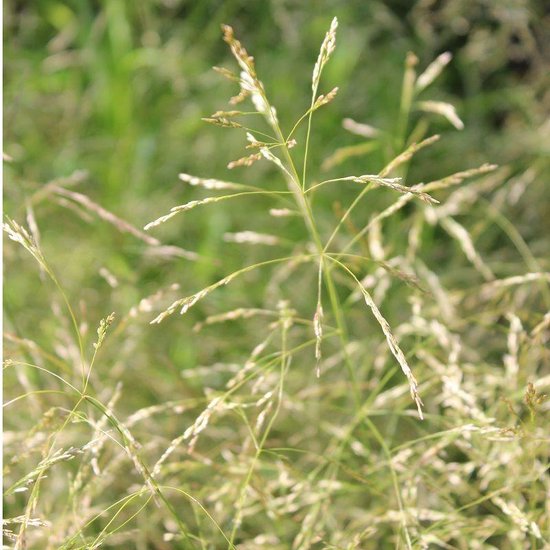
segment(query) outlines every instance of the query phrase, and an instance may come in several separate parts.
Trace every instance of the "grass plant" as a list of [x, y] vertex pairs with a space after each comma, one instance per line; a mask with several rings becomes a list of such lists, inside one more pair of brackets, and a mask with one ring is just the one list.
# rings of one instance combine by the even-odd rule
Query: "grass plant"
[[[228, 107], [201, 118], [221, 131], [220, 158], [241, 138], [245, 150], [224, 160], [233, 176], [181, 174], [173, 195], [122, 216], [75, 189], [89, 177], [81, 170], [38, 186], [6, 220], [6, 261], [18, 295], [17, 269], [29, 272], [28, 253], [37, 263], [32, 283], [43, 290], [30, 306], [44, 315], [28, 320], [8, 306], [5, 338], [4, 543], [7, 548], [87, 549], [91, 548], [272, 549], [455, 548], [542, 549], [550, 544], [548, 412], [550, 313], [550, 270], [540, 235], [528, 231], [510, 214], [524, 195], [537, 197], [544, 159], [525, 169], [490, 164], [491, 158], [448, 171], [439, 149], [452, 132], [468, 132], [468, 121], [433, 88], [455, 61], [447, 50], [424, 62], [411, 52], [405, 56], [403, 75], [386, 127], [345, 117], [341, 126], [353, 135], [327, 152], [316, 137], [345, 88], [324, 84], [342, 32], [335, 17], [328, 27], [311, 72], [303, 111], [294, 116], [302, 97], [278, 109], [260, 75], [265, 71], [226, 24], [221, 33], [233, 57], [232, 65], [215, 68], [237, 90]], [[94, 285], [108, 287], [114, 296], [105, 303], [89, 281], [78, 293], [69, 279], [76, 266], [50, 262], [49, 238], [37, 213], [54, 208], [77, 219], [76, 225], [99, 223], [113, 243], [133, 252], [139, 281], [120, 250], [99, 263]], [[116, 131], [124, 133], [125, 109], [112, 119]], [[196, 239], [177, 239], [182, 226]], [[117, 41], [118, 50], [130, 49], [129, 41]]]

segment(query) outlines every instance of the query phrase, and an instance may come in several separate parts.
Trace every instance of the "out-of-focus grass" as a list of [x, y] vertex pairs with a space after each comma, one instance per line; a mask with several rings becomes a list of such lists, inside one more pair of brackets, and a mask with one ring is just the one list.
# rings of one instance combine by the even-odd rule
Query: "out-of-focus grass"
[[[235, 88], [210, 69], [212, 65], [234, 68], [220, 37], [220, 23], [230, 23], [255, 57], [258, 70], [285, 129], [308, 108], [311, 71], [332, 14], [340, 19], [338, 46], [323, 76], [323, 92], [339, 85], [338, 99], [316, 114], [310, 148], [310, 175], [319, 181], [334, 175], [376, 173], [399, 152], [391, 139], [325, 173], [317, 168], [337, 149], [363, 142], [340, 127], [346, 116], [396, 134], [405, 53], [415, 51], [422, 69], [441, 52], [451, 50], [455, 59], [428, 91], [429, 98], [454, 102], [466, 128], [458, 133], [443, 118], [430, 118], [430, 131], [443, 134], [439, 143], [417, 155], [408, 172], [407, 184], [427, 182], [489, 161], [503, 166], [494, 176], [487, 176], [459, 206], [455, 218], [469, 231], [482, 257], [499, 279], [549, 270], [547, 178], [549, 173], [548, 14], [542, 3], [490, 2], [320, 2], [315, 7], [297, 2], [66, 1], [5, 2], [5, 153], [5, 213], [37, 229], [42, 250], [74, 310], [88, 362], [100, 319], [115, 311], [118, 316], [94, 363], [89, 393], [114, 411], [111, 417], [91, 402], [69, 415], [79, 396], [38, 392], [67, 390], [66, 384], [27, 363], [49, 370], [78, 387], [80, 356], [61, 295], [24, 252], [10, 242], [5, 249], [5, 356], [13, 361], [5, 368], [5, 474], [7, 487], [40, 471], [49, 448], [68, 451], [47, 473], [35, 507], [28, 507], [30, 490], [7, 495], [4, 505], [7, 518], [28, 514], [46, 523], [25, 530], [29, 548], [85, 548], [95, 543], [114, 548], [222, 548], [228, 544], [198, 502], [202, 503], [227, 537], [250, 461], [257, 396], [243, 391], [221, 418], [212, 420], [192, 456], [179, 444], [158, 481], [175, 511], [151, 501], [136, 521], [130, 518], [148, 498], [139, 459], [151, 468], [174, 439], [182, 434], [270, 331], [269, 319], [223, 323], [194, 334], [191, 327], [209, 315], [243, 307], [276, 308], [277, 298], [290, 298], [299, 315], [311, 320], [315, 307], [315, 272], [299, 267], [295, 278], [259, 272], [217, 292], [181, 318], [176, 315], [158, 326], [147, 323], [173, 299], [189, 295], [241, 267], [271, 258], [270, 250], [223, 242], [223, 233], [250, 230], [284, 235], [283, 254], [305, 238], [300, 220], [264, 222], [272, 203], [263, 197], [195, 209], [153, 232], [163, 243], [199, 253], [198, 260], [154, 254], [155, 249], [46, 186], [83, 169], [88, 175], [70, 187], [139, 228], [175, 206], [207, 195], [178, 181], [178, 172], [274, 187], [281, 182], [266, 165], [227, 172], [226, 163], [243, 155], [244, 136], [204, 124], [199, 119], [225, 107]], [[542, 428], [549, 408], [538, 395], [548, 391], [548, 287], [543, 278], [493, 292], [465, 258], [458, 243], [439, 225], [423, 224], [419, 237], [417, 273], [423, 283], [434, 272], [454, 313], [446, 319], [443, 306], [397, 282], [374, 291], [419, 377], [428, 414], [423, 424], [408, 415], [408, 396], [378, 328], [364, 308], [345, 306], [356, 345], [352, 350], [364, 408], [351, 409], [346, 375], [336, 346], [328, 348], [322, 378], [315, 379], [311, 349], [296, 354], [288, 378], [282, 411], [252, 477], [237, 542], [243, 548], [346, 548], [405, 547], [403, 524], [408, 524], [413, 547], [456, 548], [543, 548], [549, 538], [544, 501], [548, 441]], [[410, 232], [421, 221], [420, 208], [410, 206], [382, 226], [388, 258], [407, 254]], [[314, 197], [319, 226], [328, 232], [356, 192], [339, 186]], [[359, 227], [393, 200], [393, 196], [380, 191], [351, 217]], [[291, 336], [292, 347], [314, 337], [312, 330]], [[396, 483], [406, 510], [405, 521], [397, 512]], [[101, 433], [126, 445], [124, 453]], [[103, 511], [78, 534], [78, 527]], [[413, 113], [409, 133], [420, 118]], [[6, 526], [17, 534], [19, 521]], [[128, 518], [128, 524], [102, 539]], [[127, 507], [119, 500], [135, 495]], [[135, 443], [120, 428], [127, 427]]]

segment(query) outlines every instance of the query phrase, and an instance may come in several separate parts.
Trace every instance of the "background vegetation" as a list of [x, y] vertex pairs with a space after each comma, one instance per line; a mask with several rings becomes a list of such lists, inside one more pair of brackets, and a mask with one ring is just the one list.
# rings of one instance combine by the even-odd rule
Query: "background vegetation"
[[[548, 178], [550, 145], [550, 13], [544, 3], [518, 0], [368, 1], [104, 1], [4, 1], [5, 57], [4, 144], [4, 212], [30, 233], [12, 225], [5, 246], [4, 472], [7, 548], [459, 548], [545, 548], [549, 543], [548, 421], [550, 290]], [[337, 98], [314, 114], [309, 147], [308, 186], [329, 178], [378, 173], [412, 143], [437, 133], [442, 138], [390, 172], [410, 188], [490, 163], [499, 167], [454, 177], [433, 193], [437, 207], [414, 200], [370, 230], [353, 251], [371, 259], [344, 262], [361, 279], [392, 328], [419, 383], [426, 419], [419, 421], [406, 381], [375, 318], [350, 279], [336, 269], [337, 299], [349, 333], [346, 345], [338, 339], [335, 314], [323, 289], [324, 327], [319, 379], [316, 375], [314, 320], [317, 301], [317, 266], [299, 261], [256, 269], [211, 293], [184, 315], [149, 323], [174, 300], [191, 295], [243, 267], [274, 258], [312, 253], [306, 226], [298, 216], [272, 217], [268, 211], [287, 204], [262, 195], [197, 207], [148, 232], [140, 229], [177, 205], [214, 194], [178, 180], [179, 172], [273, 189], [284, 188], [284, 178], [266, 160], [228, 172], [227, 163], [245, 155], [245, 132], [208, 125], [200, 119], [228, 106], [238, 87], [211, 69], [212, 65], [237, 70], [219, 27], [228, 23], [255, 59], [259, 76], [286, 132], [311, 104], [311, 72], [333, 15], [339, 17], [337, 47], [324, 71], [320, 94], [339, 86]], [[418, 74], [446, 50], [454, 57], [419, 99], [453, 103], [465, 127], [458, 131], [445, 117], [403, 108], [403, 79], [408, 51], [416, 53]], [[357, 185], [338, 181], [313, 194], [313, 213], [324, 243], [358, 193]], [[401, 195], [380, 186], [370, 191], [349, 217], [333, 246], [336, 251]], [[275, 245], [230, 242], [243, 230], [278, 236]], [[346, 117], [382, 130], [373, 137], [358, 136], [341, 127]], [[305, 136], [303, 126], [291, 151], [301, 165]], [[231, 321], [211, 317], [236, 310]]]

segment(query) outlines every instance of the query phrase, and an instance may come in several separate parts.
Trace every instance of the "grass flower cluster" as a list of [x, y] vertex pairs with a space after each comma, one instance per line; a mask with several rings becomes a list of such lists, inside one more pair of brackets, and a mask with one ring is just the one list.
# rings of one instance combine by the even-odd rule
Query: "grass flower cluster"
[[[269, 549], [457, 548], [542, 549], [550, 544], [548, 408], [550, 316], [550, 265], [501, 211], [529, 189], [529, 177], [486, 162], [449, 173], [436, 164], [423, 176], [416, 164], [444, 141], [431, 127], [467, 131], [453, 104], [430, 95], [430, 88], [453, 62], [449, 51], [422, 66], [415, 54], [407, 54], [393, 126], [387, 128], [345, 117], [342, 127], [361, 143], [339, 146], [319, 161], [316, 124], [329, 117], [345, 86], [325, 86], [328, 69], [337, 55], [341, 29], [335, 17], [328, 27], [313, 68], [304, 112], [288, 123], [286, 109], [274, 105], [258, 64], [227, 24], [221, 32], [238, 68], [215, 67], [236, 89], [227, 109], [202, 118], [245, 145], [240, 158], [226, 161], [232, 178], [179, 173], [178, 206], [148, 205], [149, 220], [143, 230], [71, 187], [83, 184], [84, 172], [43, 185], [25, 201], [26, 224], [7, 218], [8, 261], [25, 262], [18, 250], [31, 254], [39, 267], [35, 283], [48, 288], [47, 314], [53, 323], [39, 323], [37, 335], [22, 335], [17, 321], [9, 321], [5, 336], [5, 548], [90, 549], [94, 548]], [[125, 311], [103, 303], [103, 319], [90, 325], [84, 293], [79, 301], [64, 288], [65, 270], [49, 261], [47, 234], [41, 234], [34, 212], [48, 203], [77, 214], [80, 224], [99, 220], [121, 242], [140, 243], [145, 263], [181, 261], [178, 282], [152, 283]], [[226, 211], [237, 223], [221, 223], [217, 236], [224, 253], [210, 259], [198, 240], [195, 247], [165, 237], [181, 220], [205, 218]], [[126, 267], [114, 262], [100, 266], [98, 279], [115, 292], [128, 276]], [[153, 342], [166, 332], [182, 363]], [[368, 154], [380, 150], [383, 162], [375, 167]]]

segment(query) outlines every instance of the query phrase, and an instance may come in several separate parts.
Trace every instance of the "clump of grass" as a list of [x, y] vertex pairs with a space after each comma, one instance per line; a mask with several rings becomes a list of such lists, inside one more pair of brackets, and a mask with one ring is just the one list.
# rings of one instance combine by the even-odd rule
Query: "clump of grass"
[[[545, 506], [548, 438], [545, 432], [548, 344], [549, 275], [508, 220], [487, 206], [490, 217], [518, 249], [529, 271], [512, 273], [496, 254], [485, 256], [482, 242], [487, 219], [469, 222], [466, 213], [496, 189], [507, 198], [509, 173], [489, 163], [426, 182], [409, 180], [409, 166], [440, 137], [427, 135], [431, 114], [440, 114], [459, 130], [463, 125], [451, 105], [420, 97], [452, 58], [443, 53], [417, 77], [415, 55], [408, 54], [394, 130], [384, 130], [347, 120], [345, 128], [389, 146], [389, 159], [378, 169], [323, 180], [310, 159], [315, 116], [337, 98], [338, 88], [320, 93], [323, 71], [336, 48], [337, 19], [331, 21], [312, 73], [310, 105], [287, 132], [256, 70], [256, 63], [227, 25], [222, 32], [241, 70], [217, 69], [240, 87], [230, 105], [251, 99], [254, 111], [219, 110], [205, 121], [233, 132], [243, 132], [249, 154], [229, 163], [230, 170], [267, 162], [277, 175], [252, 184], [180, 174], [180, 180], [209, 195], [194, 197], [144, 227], [147, 231], [198, 208], [221, 208], [235, 200], [264, 201], [270, 214], [259, 225], [225, 232], [226, 246], [251, 247], [254, 261], [170, 303], [179, 286], [171, 285], [147, 295], [124, 316], [106, 315], [90, 337], [43, 251], [32, 209], [27, 217], [29, 229], [9, 219], [4, 228], [9, 238], [30, 253], [53, 283], [65, 308], [52, 307], [58, 327], [51, 350], [37, 342], [7, 334], [13, 358], [5, 363], [11, 391], [20, 392], [5, 403], [9, 411], [29, 405], [30, 426], [12, 414], [13, 427], [7, 435], [6, 501], [12, 513], [5, 532], [15, 548], [173, 547], [178, 548], [497, 548], [543, 547], [548, 544], [548, 512]], [[148, 358], [135, 369], [134, 343], [146, 333], [175, 326], [174, 339], [181, 337], [179, 324], [169, 319], [176, 312], [192, 315], [227, 285], [253, 287], [260, 282], [264, 293], [245, 292], [251, 303], [200, 314], [189, 342], [206, 349], [212, 331], [220, 353], [209, 349], [211, 363], [182, 371], [183, 385], [158, 392], [161, 369]], [[140, 240], [151, 250], [195, 260], [200, 256], [163, 244], [79, 193], [53, 186], [48, 191]], [[129, 411], [135, 389], [106, 383], [127, 369], [142, 391], [155, 391], [153, 399]], [[363, 146], [338, 150], [323, 167], [330, 170], [369, 151]], [[440, 267], [443, 259], [454, 264], [463, 284]], [[227, 346], [221, 327], [236, 323], [233, 338]], [[140, 327], [135, 320], [155, 312], [151, 327]], [[327, 215], [326, 204], [336, 197], [335, 216]], [[436, 234], [445, 248], [432, 243]]]

